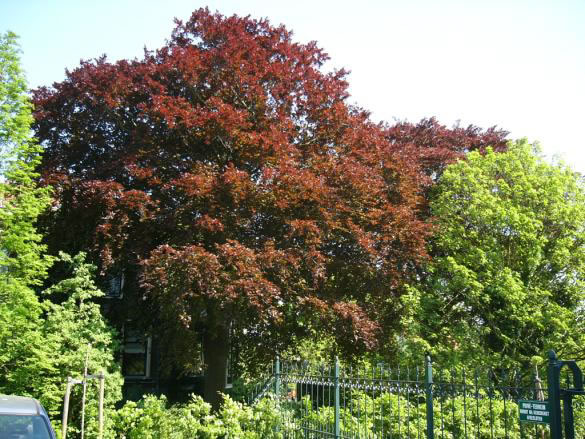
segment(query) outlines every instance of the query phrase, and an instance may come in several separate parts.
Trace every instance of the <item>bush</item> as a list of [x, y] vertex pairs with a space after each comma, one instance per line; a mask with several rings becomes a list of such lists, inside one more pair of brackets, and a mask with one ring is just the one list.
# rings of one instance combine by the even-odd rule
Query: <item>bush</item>
[[216, 414], [211, 414], [211, 406], [198, 396], [192, 396], [189, 403], [169, 406], [166, 397], [147, 396], [138, 403], [128, 402], [113, 415], [113, 426], [112, 437], [130, 439], [190, 439], [194, 438], [209, 439], [231, 438], [252, 439], [279, 439], [284, 437], [281, 422], [282, 416], [275, 401], [268, 397], [255, 406], [248, 406], [235, 402], [229, 396], [224, 396], [224, 400], [220, 410]]

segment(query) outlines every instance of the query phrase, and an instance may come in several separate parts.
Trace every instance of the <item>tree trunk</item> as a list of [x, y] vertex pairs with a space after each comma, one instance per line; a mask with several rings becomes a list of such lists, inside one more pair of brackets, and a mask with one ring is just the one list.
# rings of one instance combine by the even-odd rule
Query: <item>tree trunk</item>
[[227, 375], [227, 365], [229, 353], [229, 331], [226, 325], [219, 324], [208, 329], [203, 336], [203, 347], [205, 366], [204, 398], [206, 402], [210, 403], [213, 411], [217, 411], [222, 401], [221, 392], [225, 392], [226, 379]]

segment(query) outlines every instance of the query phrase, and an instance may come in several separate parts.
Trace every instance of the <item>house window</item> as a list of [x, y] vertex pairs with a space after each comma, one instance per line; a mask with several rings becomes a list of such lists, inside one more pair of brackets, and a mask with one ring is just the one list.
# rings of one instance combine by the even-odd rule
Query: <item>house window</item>
[[123, 363], [122, 366], [124, 376], [129, 377], [137, 377], [150, 378], [151, 374], [151, 360], [152, 338], [149, 336], [145, 336], [143, 332], [137, 329], [132, 328], [127, 325], [124, 329]]
[[232, 358], [232, 354], [230, 351], [227, 362], [226, 373], [225, 389], [230, 389], [233, 387]]
[[122, 298], [123, 294], [124, 282], [125, 278], [123, 273], [119, 273], [111, 276], [107, 278], [106, 297], [113, 298]]

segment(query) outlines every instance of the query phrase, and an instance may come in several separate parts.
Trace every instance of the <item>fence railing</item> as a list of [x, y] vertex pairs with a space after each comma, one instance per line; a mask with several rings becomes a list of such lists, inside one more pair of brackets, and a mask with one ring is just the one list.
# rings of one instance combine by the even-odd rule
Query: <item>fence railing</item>
[[[271, 385], [270, 397], [277, 399], [281, 416], [281, 433], [284, 438], [389, 438], [444, 439], [465, 438], [484, 439], [507, 438], [513, 439], [536, 438], [540, 439], [553, 438], [548, 424], [538, 422], [549, 419], [530, 415], [531, 421], [520, 422], [518, 401], [549, 401], [549, 392], [541, 377], [547, 377], [545, 372], [532, 371], [528, 374], [506, 371], [469, 371], [437, 368], [427, 357], [424, 366], [411, 368], [391, 368], [382, 364], [367, 368], [342, 368], [338, 363], [318, 366], [299, 362], [276, 361], [271, 374], [263, 379], [262, 397], [267, 397], [266, 388]], [[585, 420], [583, 402], [579, 401], [574, 408], [576, 437], [585, 438]]]

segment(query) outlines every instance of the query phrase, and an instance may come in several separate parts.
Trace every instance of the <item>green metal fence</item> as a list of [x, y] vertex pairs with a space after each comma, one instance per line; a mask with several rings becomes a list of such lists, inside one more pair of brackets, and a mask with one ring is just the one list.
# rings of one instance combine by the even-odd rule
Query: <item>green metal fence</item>
[[[391, 368], [382, 364], [367, 368], [342, 368], [338, 363], [318, 366], [307, 363], [276, 361], [271, 371], [256, 389], [254, 400], [266, 397], [277, 399], [281, 415], [281, 431], [283, 438], [373, 438], [446, 439], [463, 438], [486, 439], [505, 438], [572, 439], [570, 435], [552, 436], [548, 411], [550, 396], [545, 384], [547, 375], [546, 370], [524, 373], [492, 370], [474, 371], [444, 369], [433, 365], [428, 357], [423, 366], [408, 368]], [[573, 405], [575, 438], [585, 438], [585, 406], [576, 394]], [[529, 408], [524, 411], [524, 421], [520, 421], [519, 401], [525, 401]], [[563, 403], [560, 412], [561, 417], [567, 418], [567, 407]], [[539, 410], [532, 410], [531, 403]]]

